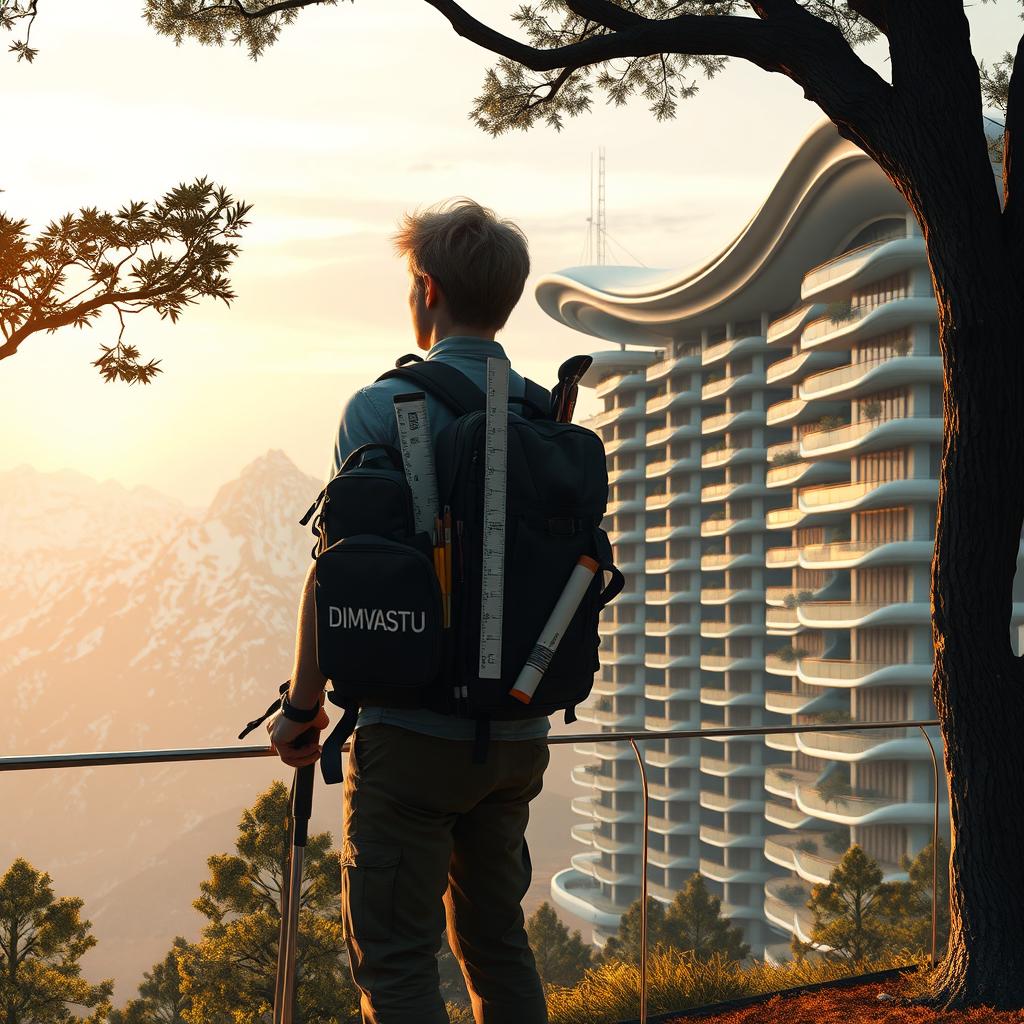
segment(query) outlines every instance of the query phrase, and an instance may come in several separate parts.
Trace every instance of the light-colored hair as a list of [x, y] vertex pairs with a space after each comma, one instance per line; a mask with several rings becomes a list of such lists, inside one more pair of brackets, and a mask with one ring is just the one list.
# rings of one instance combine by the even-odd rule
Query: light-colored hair
[[499, 220], [491, 210], [463, 196], [403, 216], [393, 240], [398, 253], [406, 257], [413, 274], [428, 273], [435, 278], [444, 296], [453, 321], [471, 326], [498, 329], [503, 327], [522, 293], [530, 267], [527, 239], [521, 229], [509, 220]]

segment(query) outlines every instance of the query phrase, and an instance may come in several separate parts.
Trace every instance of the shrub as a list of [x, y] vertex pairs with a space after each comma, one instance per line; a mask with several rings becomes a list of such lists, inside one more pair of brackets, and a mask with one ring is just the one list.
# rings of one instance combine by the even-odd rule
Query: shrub
[[894, 341], [892, 348], [895, 353], [900, 356], [905, 356], [909, 355], [912, 349], [912, 340], [908, 337], [904, 336]]
[[849, 831], [845, 828], [831, 830], [825, 834], [824, 841], [825, 845], [834, 852], [839, 853], [843, 853], [849, 848], [850, 842]]
[[826, 315], [834, 321], [838, 323], [844, 322], [853, 318], [857, 315], [849, 301], [838, 301], [830, 303], [826, 306]]
[[798, 851], [806, 853], [815, 854], [818, 852], [818, 847], [816, 842], [808, 838], [799, 840], [795, 847]]
[[781, 451], [773, 455], [769, 461], [770, 465], [775, 466], [782, 466], [799, 462], [802, 458], [797, 447]]

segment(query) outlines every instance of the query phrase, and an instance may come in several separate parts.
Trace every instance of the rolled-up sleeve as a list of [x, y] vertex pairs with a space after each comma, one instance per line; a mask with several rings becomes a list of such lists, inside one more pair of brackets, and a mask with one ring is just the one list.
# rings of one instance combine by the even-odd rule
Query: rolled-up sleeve
[[362, 445], [373, 442], [395, 444], [397, 431], [393, 423], [388, 422], [382, 414], [378, 401], [368, 388], [364, 387], [355, 392], [348, 400], [342, 410], [335, 440], [330, 478], [334, 477], [349, 455]]

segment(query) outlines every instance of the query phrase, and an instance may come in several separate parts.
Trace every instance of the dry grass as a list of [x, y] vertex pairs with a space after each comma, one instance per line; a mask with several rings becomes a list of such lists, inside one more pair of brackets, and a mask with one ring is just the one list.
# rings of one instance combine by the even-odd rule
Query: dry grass
[[[777, 996], [744, 1009], [696, 1018], [680, 1018], [679, 1024], [799, 1024], [1012, 1024], [1023, 1024], [1024, 1011], [996, 1011], [989, 1008], [947, 1012], [909, 1004], [909, 1000], [921, 992], [921, 981], [914, 976], [891, 981], [829, 989], [786, 998]], [[879, 1000], [880, 993], [892, 996], [892, 1000]]]
[[[808, 960], [775, 966], [760, 962], [748, 967], [721, 958], [702, 963], [686, 953], [675, 951], [657, 951], [650, 956], [648, 975], [648, 1012], [652, 1016], [790, 988], [849, 977], [851, 972], [845, 964]], [[623, 963], [609, 963], [591, 969], [577, 986], [565, 989], [551, 988], [548, 992], [549, 1024], [610, 1024], [639, 1016], [639, 967]], [[918, 958], [908, 955], [870, 962], [861, 966], [856, 973], [867, 973], [912, 964]], [[755, 1015], [743, 1019], [760, 1023], [764, 1019]], [[799, 1024], [788, 1018], [784, 1024]], [[810, 1024], [824, 1024], [815, 1018]]]

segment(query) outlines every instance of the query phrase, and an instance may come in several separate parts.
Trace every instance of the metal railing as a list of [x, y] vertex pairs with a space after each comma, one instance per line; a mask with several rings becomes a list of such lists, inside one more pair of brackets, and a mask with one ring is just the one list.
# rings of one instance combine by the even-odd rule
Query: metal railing
[[[937, 964], [937, 927], [938, 917], [937, 856], [940, 798], [940, 777], [934, 744], [925, 729], [940, 725], [936, 719], [915, 721], [756, 727], [653, 731], [643, 730], [549, 735], [546, 742], [551, 746], [567, 744], [629, 742], [637, 762], [641, 781], [643, 805], [642, 825], [644, 837], [641, 855], [641, 911], [640, 1000], [639, 1024], [647, 1023], [649, 850], [650, 794], [646, 765], [638, 744], [646, 740], [717, 739], [824, 732], [833, 734], [847, 731], [919, 729], [928, 745], [932, 760], [934, 800], [932, 834], [931, 964]], [[219, 747], [15, 756], [0, 756], [0, 772], [187, 762], [272, 757], [278, 756], [269, 746], [230, 746]]]

